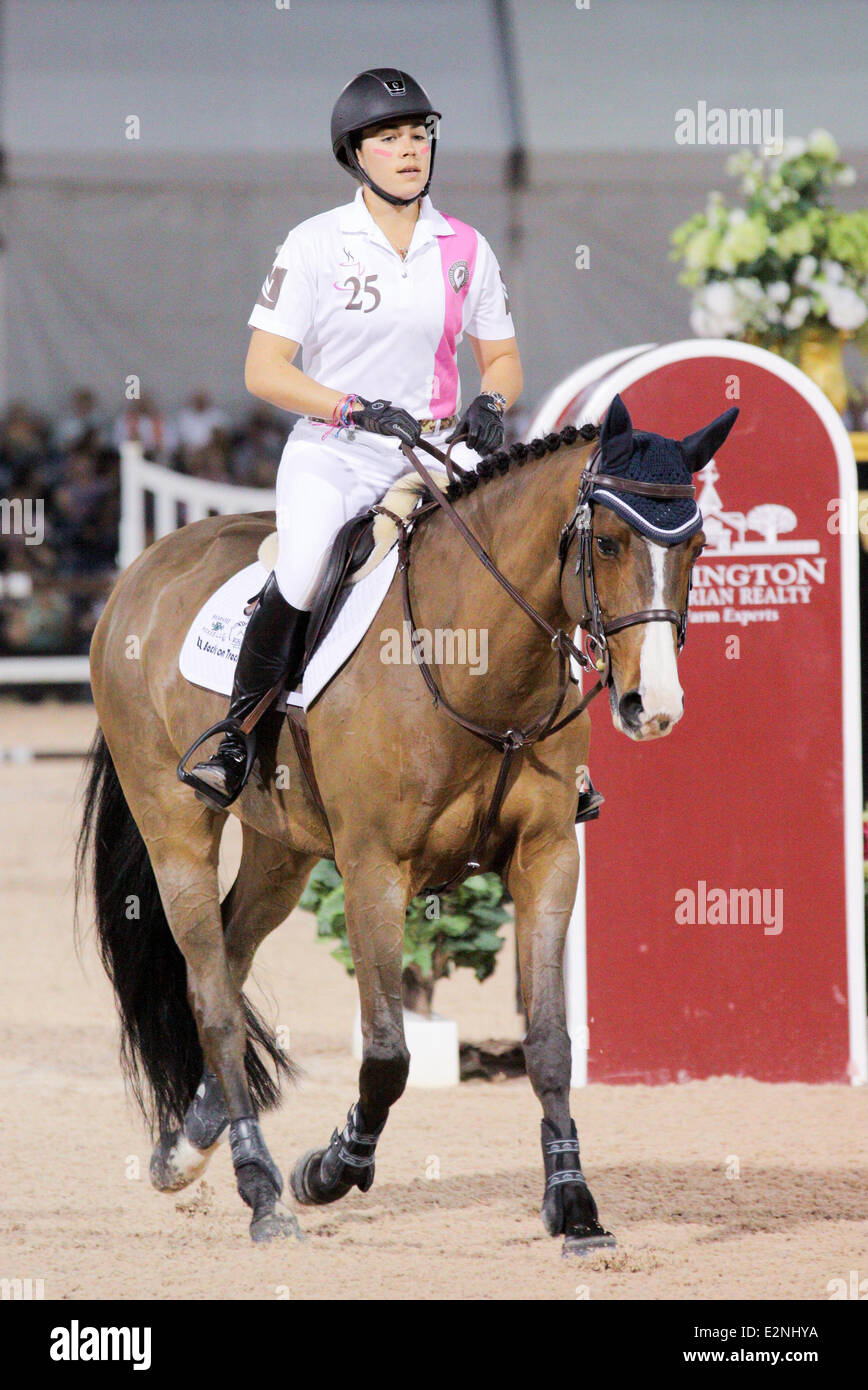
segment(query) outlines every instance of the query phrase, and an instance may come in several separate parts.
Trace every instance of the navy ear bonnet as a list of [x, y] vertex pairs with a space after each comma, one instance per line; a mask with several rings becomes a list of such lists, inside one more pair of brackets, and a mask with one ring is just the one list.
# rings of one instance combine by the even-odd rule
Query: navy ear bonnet
[[[660, 484], [692, 484], [694, 473], [704, 467], [729, 434], [739, 411], [734, 406], [702, 429], [680, 441], [649, 432], [634, 431], [626, 407], [620, 397], [615, 395], [601, 426], [599, 471], [623, 478]], [[655, 542], [666, 545], [676, 544], [699, 532], [704, 522], [696, 500], [688, 497], [659, 498], [608, 489], [601, 482], [593, 491], [594, 501], [609, 507], [639, 532]]]

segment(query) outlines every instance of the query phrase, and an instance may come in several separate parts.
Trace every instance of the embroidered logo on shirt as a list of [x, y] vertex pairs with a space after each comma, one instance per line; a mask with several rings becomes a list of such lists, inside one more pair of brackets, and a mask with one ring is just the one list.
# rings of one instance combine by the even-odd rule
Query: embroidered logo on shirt
[[458, 260], [449, 267], [448, 274], [449, 283], [457, 294], [467, 281], [469, 273], [468, 264], [466, 260]]
[[286, 274], [286, 268], [275, 265], [264, 282], [256, 303], [270, 309], [276, 307], [282, 284]]

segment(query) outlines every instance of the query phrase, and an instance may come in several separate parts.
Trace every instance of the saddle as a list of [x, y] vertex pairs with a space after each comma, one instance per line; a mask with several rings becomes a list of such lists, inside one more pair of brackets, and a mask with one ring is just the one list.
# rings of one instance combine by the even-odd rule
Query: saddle
[[[308, 625], [302, 674], [314, 652], [333, 624], [348, 594], [348, 588], [370, 574], [385, 557], [398, 539], [399, 526], [395, 518], [406, 518], [424, 495], [426, 485], [416, 472], [408, 472], [395, 481], [377, 504], [360, 512], [345, 523], [335, 537], [321, 584], [312, 609]], [[259, 546], [258, 559], [268, 571], [274, 569], [277, 558], [277, 532], [271, 532]], [[438, 486], [448, 483], [445, 472], [431, 469], [431, 475]]]
[[[298, 683], [300, 688], [304, 672], [316, 649], [336, 619], [351, 586], [370, 574], [385, 557], [398, 539], [400, 530], [398, 518], [407, 518], [425, 493], [426, 485], [417, 473], [409, 472], [400, 477], [386, 492], [380, 502], [349, 519], [340, 529], [333, 542], [326, 568], [309, 620], [302, 668]], [[306, 780], [326, 824], [328, 820], [313, 766], [305, 712], [296, 706], [287, 704], [286, 712], [293, 742]], [[273, 569], [277, 559], [277, 532], [272, 532], [261, 543], [257, 557], [267, 570]], [[447, 473], [432, 469], [430, 475], [437, 486], [448, 484]]]

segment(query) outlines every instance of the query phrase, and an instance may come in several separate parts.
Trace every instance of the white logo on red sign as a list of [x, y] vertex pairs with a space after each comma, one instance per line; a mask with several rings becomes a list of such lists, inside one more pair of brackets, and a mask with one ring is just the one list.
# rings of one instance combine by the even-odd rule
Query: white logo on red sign
[[[747, 624], [780, 620], [780, 606], [810, 603], [813, 585], [825, 583], [826, 558], [820, 555], [819, 539], [781, 539], [797, 528], [798, 518], [789, 506], [774, 502], [761, 502], [745, 513], [727, 510], [715, 485], [721, 476], [714, 458], [697, 476], [703, 487], [697, 499], [702, 515], [707, 544], [694, 572], [690, 622]], [[772, 559], [752, 558], [766, 556], [792, 558]]]

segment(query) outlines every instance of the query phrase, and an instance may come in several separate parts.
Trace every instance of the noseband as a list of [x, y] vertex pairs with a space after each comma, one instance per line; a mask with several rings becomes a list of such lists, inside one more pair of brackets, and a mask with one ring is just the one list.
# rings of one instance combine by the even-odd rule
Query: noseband
[[582, 473], [576, 509], [560, 533], [558, 551], [562, 579], [568, 551], [574, 537], [578, 535], [578, 551], [575, 573], [582, 576], [582, 594], [585, 616], [577, 623], [585, 636], [589, 662], [601, 673], [605, 684], [611, 684], [611, 660], [607, 640], [610, 635], [634, 625], [655, 621], [670, 621], [675, 626], [679, 653], [685, 642], [691, 581], [688, 590], [688, 599], [683, 610], [677, 611], [669, 608], [641, 610], [609, 621], [604, 620], [596, 585], [592, 547], [594, 494], [598, 487], [662, 499], [695, 498], [695, 485], [656, 483], [625, 478], [600, 471], [601, 452], [598, 448]]

